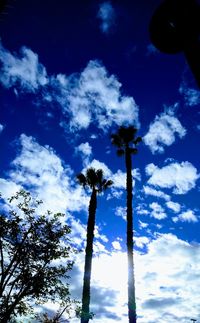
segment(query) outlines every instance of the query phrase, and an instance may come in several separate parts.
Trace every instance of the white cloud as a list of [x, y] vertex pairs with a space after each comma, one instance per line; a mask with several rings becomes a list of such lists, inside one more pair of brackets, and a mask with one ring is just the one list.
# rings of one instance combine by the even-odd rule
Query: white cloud
[[126, 96], [121, 94], [121, 88], [122, 84], [118, 81], [115, 75], [109, 75], [105, 67], [99, 62], [94, 60], [89, 62], [85, 69], [80, 74], [76, 73], [68, 76], [63, 74], [48, 76], [45, 68], [38, 60], [38, 55], [28, 48], [22, 46], [21, 53], [21, 57], [8, 51], [1, 44], [0, 49], [0, 60], [2, 64], [1, 71], [0, 82], [6, 87], [16, 87], [15, 91], [18, 95], [22, 92], [30, 92], [38, 94], [35, 100], [37, 105], [46, 103], [48, 109], [57, 104], [61, 107], [62, 119], [59, 124], [68, 131], [75, 131], [88, 128], [91, 124], [95, 124], [99, 128], [104, 131], [108, 131], [109, 128], [114, 125], [134, 125], [139, 127], [138, 114], [138, 107], [133, 98], [134, 97]]
[[77, 152], [81, 152], [82, 154], [86, 156], [90, 156], [92, 153], [92, 148], [88, 142], [84, 143], [83, 143], [79, 145], [76, 149]]
[[190, 210], [189, 210], [187, 211], [186, 211], [180, 214], [179, 216], [175, 217], [174, 217], [171, 219], [175, 222], [181, 221], [179, 222], [187, 222], [191, 223], [191, 222], [195, 223], [198, 222], [198, 218], [195, 214], [194, 211]]
[[180, 212], [181, 208], [181, 205], [178, 203], [170, 201], [166, 202], [167, 207], [172, 210], [176, 213]]
[[150, 242], [150, 239], [149, 238], [145, 236], [137, 237], [135, 235], [134, 240], [135, 244], [138, 248], [142, 248]]
[[147, 228], [149, 224], [141, 221], [139, 219], [138, 223], [139, 221], [139, 226], [142, 230], [142, 228]]
[[0, 126], [0, 133], [3, 131], [4, 127], [1, 123]]
[[163, 207], [156, 202], [154, 202], [149, 205], [149, 206], [152, 210], [150, 214], [150, 216], [156, 219], [161, 220], [166, 218], [167, 216], [165, 212], [164, 211]]
[[73, 79], [73, 83], [74, 87], [69, 91], [68, 100], [69, 104], [67, 108], [63, 105], [63, 111], [67, 112], [69, 107], [71, 114], [71, 119], [70, 124], [72, 128], [87, 128], [92, 121], [96, 123], [98, 127], [105, 131], [113, 124], [121, 125], [122, 124], [134, 124], [139, 125], [138, 118], [138, 108], [133, 98], [132, 97], [122, 96], [120, 93], [121, 84], [114, 75], [109, 76], [104, 66], [97, 61], [90, 61], [87, 66], [80, 75], [79, 78], [75, 77]]
[[81, 155], [83, 161], [83, 165], [86, 166], [89, 164], [90, 158], [92, 154], [92, 148], [88, 142], [84, 143], [81, 143], [77, 148], [76, 146], [75, 151], [76, 153]]
[[3, 198], [6, 200], [12, 196], [16, 194], [15, 193], [21, 189], [22, 187], [11, 180], [7, 180], [2, 178], [0, 178], [0, 192]]
[[168, 201], [170, 200], [170, 196], [169, 195], [164, 193], [164, 192], [156, 190], [154, 188], [147, 186], [143, 186], [143, 190], [146, 195], [149, 195], [154, 196], [159, 198], [163, 198], [164, 200]]
[[34, 138], [22, 134], [20, 137], [19, 143], [21, 147], [21, 151], [12, 163], [13, 169], [9, 173], [10, 181], [31, 190], [36, 195], [44, 201], [44, 205], [46, 209], [50, 209], [54, 212], [79, 211], [83, 208], [86, 209], [88, 204], [88, 197], [84, 194], [82, 189], [76, 182], [76, 177], [75, 175], [69, 166], [63, 164], [61, 160], [49, 146], [44, 147], [38, 144]]
[[149, 213], [149, 211], [145, 208], [147, 207], [146, 204], [139, 204], [136, 208], [137, 214], [142, 215], [148, 215]]
[[112, 179], [113, 183], [116, 188], [121, 188], [125, 189], [126, 185], [126, 173], [122, 172], [121, 170], [117, 170], [117, 172], [112, 175]]
[[200, 177], [197, 173], [197, 169], [189, 162], [187, 161], [185, 162], [181, 162], [180, 164], [176, 162], [170, 164], [161, 168], [158, 167], [153, 164], [147, 165], [146, 169], [147, 175], [151, 175], [147, 183], [157, 187], [166, 188], [172, 188], [174, 194], [185, 194], [190, 190], [195, 187], [197, 179]]
[[121, 245], [119, 241], [114, 241], [113, 240], [112, 245], [115, 250], [121, 250], [122, 249]]
[[[144, 242], [147, 247], [147, 253], [135, 251], [134, 256], [138, 323], [150, 323], [189, 322], [191, 317], [200, 318], [199, 313], [199, 290], [200, 278], [199, 274], [200, 268], [200, 245], [196, 243], [189, 243], [172, 234], [159, 234], [152, 240], [141, 236], [139, 241]], [[96, 314], [94, 320], [98, 323], [102, 322], [111, 323], [118, 322], [127, 323], [127, 256], [125, 252], [114, 250], [109, 253], [100, 253], [98, 257], [94, 257], [93, 262], [91, 301], [91, 308]], [[73, 280], [79, 283], [75, 286], [81, 286], [82, 278], [82, 272], [79, 271]], [[79, 262], [76, 267], [83, 269], [83, 262]], [[71, 323], [78, 323], [78, 319], [73, 319]]]
[[114, 8], [109, 0], [100, 4], [99, 9], [97, 16], [100, 20], [101, 18], [101, 23], [100, 27], [102, 32], [108, 34], [111, 30], [114, 25], [115, 25], [116, 15]]
[[196, 106], [200, 104], [200, 94], [199, 90], [193, 89], [195, 88], [188, 87], [186, 83], [184, 82], [182, 82], [181, 87], [180, 85], [179, 91], [183, 96], [184, 100], [186, 105], [190, 107]]
[[175, 141], [176, 137], [175, 138], [176, 133], [180, 138], [184, 137], [186, 133], [186, 129], [182, 126], [179, 120], [175, 117], [173, 112], [171, 110], [167, 110], [169, 111], [163, 113], [159, 116], [156, 116], [154, 122], [150, 124], [149, 130], [148, 132], [143, 138], [144, 143], [147, 145], [153, 154], [158, 152], [159, 153], [163, 153], [164, 151], [164, 146], [168, 146], [172, 145]]
[[115, 215], [121, 217], [122, 217], [122, 219], [126, 221], [126, 207], [119, 206], [117, 207], [116, 207], [115, 211]]
[[19, 85], [22, 91], [35, 92], [39, 87], [47, 84], [48, 82], [46, 70], [43, 65], [39, 63], [38, 59], [38, 55], [33, 52], [29, 49], [25, 47], [22, 47], [19, 56], [11, 53], [4, 48], [0, 42], [0, 60], [2, 64], [0, 77], [0, 81], [4, 86], [8, 88]]
[[138, 312], [142, 317], [139, 322], [142, 323], [150, 323], [157, 322], [161, 323], [176, 322], [187, 322], [192, 317], [199, 318], [198, 293], [199, 269], [199, 256], [200, 244], [190, 244], [182, 240], [171, 234], [158, 235], [159, 236], [148, 244], [148, 253], [144, 255], [140, 255], [136, 256], [136, 276], [137, 286], [136, 293], [139, 300]]

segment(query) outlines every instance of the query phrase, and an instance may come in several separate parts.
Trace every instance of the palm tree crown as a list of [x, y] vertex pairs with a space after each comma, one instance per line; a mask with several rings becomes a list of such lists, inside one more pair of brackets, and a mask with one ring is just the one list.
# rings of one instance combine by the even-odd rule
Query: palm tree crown
[[91, 167], [86, 171], [86, 175], [85, 175], [81, 173], [77, 175], [77, 178], [79, 182], [84, 188], [88, 187], [94, 190], [98, 193], [101, 193], [113, 184], [114, 183], [110, 180], [107, 180], [102, 177], [104, 177], [103, 170], [101, 169], [95, 170], [95, 169]]
[[[137, 144], [142, 141], [142, 138], [140, 137], [136, 137], [137, 130], [138, 129], [133, 126], [126, 127], [122, 126], [121, 126], [116, 134], [112, 134], [111, 137], [111, 143], [117, 147], [117, 154], [120, 156], [124, 155], [127, 149], [131, 154], [136, 154], [138, 151], [136, 147]], [[134, 145], [134, 147], [130, 147], [130, 144]]]

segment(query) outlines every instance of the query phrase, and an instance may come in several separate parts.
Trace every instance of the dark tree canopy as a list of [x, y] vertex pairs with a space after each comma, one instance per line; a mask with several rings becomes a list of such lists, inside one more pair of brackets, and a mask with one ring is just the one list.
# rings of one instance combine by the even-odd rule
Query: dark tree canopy
[[16, 315], [25, 315], [29, 313], [35, 304], [51, 301], [58, 303], [64, 307], [71, 302], [67, 278], [69, 278], [69, 272], [72, 268], [74, 262], [70, 259], [70, 255], [75, 251], [72, 246], [68, 236], [71, 231], [70, 227], [63, 223], [62, 218], [63, 214], [53, 214], [49, 211], [44, 215], [37, 214], [37, 207], [42, 201], [34, 202], [29, 193], [22, 190], [9, 199], [10, 205], [10, 212], [0, 212], [0, 322], [4, 323], [8, 322]]

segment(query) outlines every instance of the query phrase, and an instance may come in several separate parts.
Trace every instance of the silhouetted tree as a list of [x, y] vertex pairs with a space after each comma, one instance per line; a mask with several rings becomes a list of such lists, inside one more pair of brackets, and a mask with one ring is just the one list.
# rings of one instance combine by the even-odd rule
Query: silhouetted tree
[[135, 288], [134, 273], [133, 250], [133, 221], [132, 198], [132, 154], [136, 154], [137, 150], [136, 145], [142, 140], [141, 137], [136, 137], [137, 130], [134, 126], [125, 127], [121, 126], [116, 134], [111, 135], [111, 143], [117, 147], [117, 152], [118, 156], [125, 155], [126, 175], [126, 181], [127, 203], [127, 245], [128, 267], [128, 307], [129, 323], [136, 323], [136, 311]]
[[64, 214], [53, 214], [48, 211], [47, 214], [41, 215], [37, 214], [35, 209], [42, 201], [32, 201], [31, 194], [22, 190], [9, 199], [10, 205], [10, 212], [6, 211], [5, 204], [1, 203], [1, 207], [0, 220], [0, 322], [5, 323], [10, 322], [17, 315], [27, 315], [33, 308], [33, 303], [39, 304], [48, 301], [58, 302], [62, 307], [66, 307], [71, 304], [71, 300], [69, 292], [69, 286], [66, 280], [73, 265], [73, 261], [70, 260], [70, 256], [75, 250], [72, 246], [68, 236], [71, 231], [70, 227], [62, 223], [61, 219]]
[[83, 285], [82, 300], [81, 319], [81, 323], [88, 323], [91, 317], [90, 308], [89, 310], [90, 302], [90, 285], [92, 265], [93, 243], [94, 236], [95, 220], [96, 211], [97, 205], [97, 195], [105, 190], [111, 186], [113, 182], [111, 180], [107, 180], [103, 178], [103, 172], [101, 169], [95, 170], [94, 168], [90, 168], [86, 171], [86, 175], [80, 173], [77, 177], [80, 184], [85, 188], [91, 188], [91, 196], [89, 204], [88, 214], [87, 233], [87, 237], [85, 253], [85, 261], [84, 274]]

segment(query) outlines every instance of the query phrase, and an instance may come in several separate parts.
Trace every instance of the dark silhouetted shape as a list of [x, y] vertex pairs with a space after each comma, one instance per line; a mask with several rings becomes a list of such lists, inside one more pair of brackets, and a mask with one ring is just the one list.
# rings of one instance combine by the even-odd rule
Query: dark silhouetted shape
[[200, 87], [200, 15], [200, 5], [199, 0], [164, 0], [156, 10], [151, 20], [150, 25], [150, 34], [151, 40], [155, 47], [161, 51], [165, 53], [174, 54], [183, 51], [185, 55], [189, 65], [194, 75], [199, 86]]
[[5, 9], [7, 1], [5, 0], [0, 0], [0, 13], [3, 12], [4, 8]]
[[137, 150], [136, 145], [142, 140], [141, 137], [136, 137], [137, 129], [131, 126], [129, 127], [125, 127], [121, 126], [116, 134], [111, 135], [111, 140], [113, 145], [117, 146], [117, 152], [118, 156], [125, 155], [126, 175], [126, 180], [127, 202], [127, 245], [128, 267], [128, 309], [129, 323], [136, 323], [137, 318], [136, 313], [135, 286], [134, 273], [133, 248], [133, 221], [132, 198], [133, 198], [132, 191], [132, 154], [136, 154]]
[[[71, 230], [67, 225], [61, 223], [62, 214], [51, 214], [51, 211], [41, 216], [37, 212], [37, 207], [41, 202], [33, 202], [29, 192], [21, 191], [10, 199], [10, 203], [15, 201], [14, 206], [11, 205], [9, 213], [1, 212], [0, 217], [0, 323], [10, 323], [15, 315], [24, 315], [29, 314], [34, 302], [56, 301], [66, 308], [71, 304], [67, 280], [69, 272], [72, 268], [73, 262], [69, 260], [70, 256], [74, 249], [72, 248], [68, 237]], [[65, 258], [65, 264], [57, 262], [60, 260]]]
[[92, 266], [93, 244], [95, 223], [95, 219], [97, 204], [97, 195], [105, 190], [113, 184], [112, 180], [107, 180], [103, 178], [103, 172], [101, 169], [95, 170], [94, 168], [90, 168], [86, 171], [86, 175], [80, 173], [77, 177], [78, 181], [84, 188], [89, 187], [92, 191], [90, 200], [89, 205], [88, 214], [87, 233], [87, 237], [85, 253], [85, 263], [83, 284], [82, 301], [81, 319], [81, 323], [88, 323], [90, 318], [92, 317], [89, 309], [90, 303], [90, 285]]

